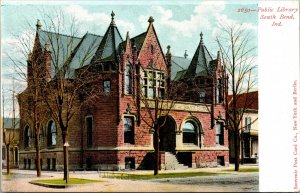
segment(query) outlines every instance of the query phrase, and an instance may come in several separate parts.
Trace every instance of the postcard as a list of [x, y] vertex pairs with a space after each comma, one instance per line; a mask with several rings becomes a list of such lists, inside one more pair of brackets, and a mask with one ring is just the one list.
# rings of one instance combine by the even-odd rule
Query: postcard
[[205, 0], [171, 1], [11, 1], [1, 1], [1, 158], [1, 191], [6, 192], [199, 192], [223, 192], [230, 191], [251, 192], [266, 191], [295, 192], [299, 191], [299, 75], [299, 1], [211, 1]]

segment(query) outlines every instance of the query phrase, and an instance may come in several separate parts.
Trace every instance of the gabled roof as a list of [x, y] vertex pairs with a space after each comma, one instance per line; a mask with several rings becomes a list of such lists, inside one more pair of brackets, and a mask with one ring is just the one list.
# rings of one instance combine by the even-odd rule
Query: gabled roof
[[131, 45], [135, 45], [137, 49], [137, 51], [140, 51], [146, 37], [147, 33], [148, 32], [144, 32], [144, 33], [138, 35], [130, 39], [131, 43]]
[[[251, 92], [239, 94], [237, 96], [237, 109], [246, 108], [244, 109], [253, 110], [258, 110], [258, 91], [253, 91]], [[228, 95], [228, 100], [229, 102], [232, 98], [232, 95]]]
[[115, 24], [114, 19], [114, 14], [112, 11], [112, 19], [110, 25], [107, 30], [104, 36], [101, 36], [89, 33], [86, 33], [82, 38], [78, 37], [72, 36], [56, 33], [41, 30], [41, 24], [37, 25], [37, 37], [39, 38], [40, 46], [45, 50], [45, 44], [49, 44], [49, 51], [51, 51], [51, 77], [54, 77], [55, 73], [55, 67], [57, 64], [59, 68], [66, 66], [67, 70], [65, 77], [68, 78], [74, 78], [75, 74], [75, 69], [77, 69], [93, 62], [99, 61], [103, 62], [108, 61], [115, 61], [117, 54], [117, 50], [119, 45], [123, 40]]
[[171, 80], [177, 80], [181, 79], [184, 75], [186, 71], [186, 70], [191, 62], [191, 60], [184, 57], [174, 56], [172, 56], [171, 59]]
[[79, 45], [75, 52], [75, 53], [70, 63], [69, 68], [70, 72], [68, 73], [70, 77], [74, 77], [74, 75], [75, 69], [88, 65], [91, 61], [96, 52], [97, 48], [98, 46], [99, 48], [100, 43], [103, 38], [103, 36], [99, 36], [94, 34], [88, 33], [87, 33], [83, 36], [82, 40]]
[[112, 11], [111, 17], [112, 15], [112, 20], [110, 25], [105, 34], [98, 48], [97, 49], [96, 53], [92, 60], [92, 63], [99, 61], [103, 62], [108, 61], [114, 61], [116, 60], [118, 47], [121, 42], [123, 42], [123, 40], [115, 24], [114, 19], [114, 14]]
[[190, 64], [185, 74], [185, 78], [192, 77], [200, 76], [204, 76], [208, 75], [209, 71], [209, 63], [212, 59], [213, 60], [209, 52], [203, 42], [203, 35], [201, 31], [200, 38], [201, 36], [200, 42], [198, 46]]
[[51, 77], [53, 77], [55, 73], [54, 71], [56, 64], [60, 69], [64, 64], [65, 61], [66, 63], [71, 56], [74, 51], [74, 50], [79, 44], [81, 40], [81, 38], [72, 36], [65, 35], [57, 33], [45, 31], [39, 29], [38, 31], [37, 29], [37, 34], [42, 48], [45, 48], [45, 44], [49, 44], [49, 51], [51, 51], [51, 59], [52, 57], [51, 64]]

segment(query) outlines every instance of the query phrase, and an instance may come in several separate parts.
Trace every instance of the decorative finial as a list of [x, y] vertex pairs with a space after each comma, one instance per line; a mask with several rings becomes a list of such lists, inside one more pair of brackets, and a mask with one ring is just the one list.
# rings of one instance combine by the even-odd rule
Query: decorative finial
[[203, 33], [201, 31], [200, 36], [200, 44], [203, 44]]
[[45, 51], [50, 51], [49, 44], [47, 42], [45, 45]]
[[187, 58], [188, 54], [187, 55], [187, 50], [185, 50], [184, 57], [185, 58]]
[[37, 19], [36, 28], [38, 30], [40, 30], [42, 26], [40, 21], [41, 20]]
[[115, 26], [115, 23], [114, 18], [115, 14], [112, 10], [111, 17], [111, 25], [114, 26]]
[[31, 51], [28, 55], [28, 61], [31, 61], [32, 57], [32, 53]]
[[169, 44], [167, 47], [167, 54], [170, 54], [170, 50], [171, 46]]
[[220, 57], [220, 51], [218, 51], [217, 54], [217, 58], [219, 61]]
[[154, 22], [154, 20], [152, 16], [150, 16], [148, 20], [148, 21], [150, 24]]

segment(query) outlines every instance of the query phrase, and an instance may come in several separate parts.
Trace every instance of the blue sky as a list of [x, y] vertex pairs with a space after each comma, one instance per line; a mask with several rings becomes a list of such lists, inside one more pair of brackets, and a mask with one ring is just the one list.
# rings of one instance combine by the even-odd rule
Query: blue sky
[[220, 33], [219, 26], [223, 23], [236, 23], [243, 24], [252, 32], [253, 40], [250, 46], [257, 46], [257, 35], [258, 13], [252, 12], [247, 14], [236, 12], [240, 8], [246, 8], [257, 9], [257, 1], [244, 1], [240, 2], [230, 1], [140, 1], [51, 1], [2, 1], [1, 9], [2, 23], [1, 29], [2, 59], [2, 84], [7, 90], [12, 86], [8, 76], [15, 71], [11, 66], [7, 54], [17, 54], [16, 45], [16, 37], [24, 36], [29, 31], [34, 29], [37, 19], [41, 19], [43, 25], [43, 14], [41, 10], [45, 10], [50, 16], [54, 10], [61, 9], [66, 17], [74, 16], [78, 22], [79, 30], [78, 36], [81, 36], [88, 31], [88, 32], [100, 35], [104, 34], [110, 22], [112, 9], [114, 11], [116, 24], [124, 40], [128, 30], [131, 38], [146, 31], [148, 24], [147, 20], [151, 15], [155, 20], [154, 25], [163, 50], [165, 53], [167, 45], [171, 45], [171, 54], [182, 57], [186, 49], [190, 59], [192, 57], [200, 41], [200, 32], [203, 32], [204, 43], [214, 58], [218, 50], [215, 39], [216, 35]]

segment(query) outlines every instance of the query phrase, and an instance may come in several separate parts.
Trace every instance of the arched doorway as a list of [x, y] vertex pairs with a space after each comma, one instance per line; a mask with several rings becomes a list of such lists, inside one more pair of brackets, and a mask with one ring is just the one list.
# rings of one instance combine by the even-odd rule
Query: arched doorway
[[160, 126], [159, 132], [160, 144], [159, 142], [160, 151], [174, 152], [175, 151], [176, 143], [176, 136], [175, 132], [176, 128], [176, 124], [173, 118], [169, 116], [164, 116], [159, 118], [158, 122]]

